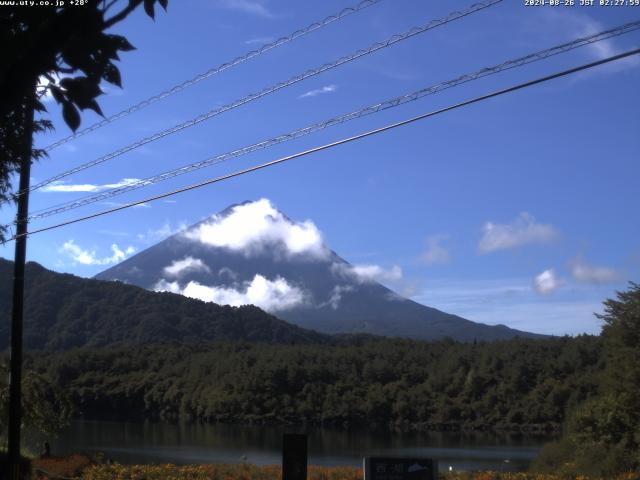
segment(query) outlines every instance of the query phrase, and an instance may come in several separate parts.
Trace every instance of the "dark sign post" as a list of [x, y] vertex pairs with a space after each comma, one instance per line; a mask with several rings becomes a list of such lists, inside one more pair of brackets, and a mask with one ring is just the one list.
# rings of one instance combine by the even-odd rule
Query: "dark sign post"
[[307, 480], [307, 435], [303, 434], [283, 434], [282, 479], [283, 480]]
[[437, 480], [438, 474], [437, 461], [432, 459], [403, 458], [383, 457], [365, 457], [364, 462], [364, 480]]

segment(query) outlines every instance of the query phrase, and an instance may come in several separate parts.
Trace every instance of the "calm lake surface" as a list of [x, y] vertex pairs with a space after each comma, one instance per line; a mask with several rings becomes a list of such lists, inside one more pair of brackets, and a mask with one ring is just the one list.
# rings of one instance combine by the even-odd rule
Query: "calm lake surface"
[[363, 457], [369, 455], [409, 456], [438, 458], [441, 471], [448, 470], [450, 466], [457, 470], [489, 469], [509, 471], [526, 469], [548, 437], [499, 434], [435, 432], [421, 433], [398, 433], [351, 430], [312, 429], [306, 430], [282, 427], [254, 427], [250, 426], [76, 421], [50, 441], [54, 455], [81, 451], [89, 453], [103, 452], [113, 460], [123, 463], [239, 463], [245, 461], [260, 465], [281, 463], [282, 433], [308, 433], [309, 464], [328, 466], [361, 466]]

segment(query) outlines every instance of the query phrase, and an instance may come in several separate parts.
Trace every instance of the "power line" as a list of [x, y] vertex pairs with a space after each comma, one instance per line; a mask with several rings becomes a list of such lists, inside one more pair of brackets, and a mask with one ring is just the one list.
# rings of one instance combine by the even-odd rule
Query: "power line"
[[484, 3], [477, 3], [462, 11], [453, 12], [441, 19], [431, 21], [424, 25], [418, 27], [414, 27], [403, 33], [394, 35], [382, 42], [378, 42], [365, 49], [358, 50], [335, 61], [307, 71], [280, 83], [268, 87], [257, 93], [253, 93], [222, 107], [217, 108], [192, 119], [165, 130], [157, 133], [103, 156], [54, 176], [31, 187], [29, 191], [33, 191], [73, 174], [113, 159], [128, 152], [147, 144], [191, 127], [216, 116], [266, 96], [332, 69], [425, 32], [472, 14], [499, 3], [504, 0], [490, 0]]
[[327, 144], [290, 155], [268, 162], [234, 172], [168, 192], [150, 197], [106, 210], [31, 231], [21, 235], [16, 235], [7, 241], [14, 240], [21, 236], [36, 234], [109, 214], [139, 205], [157, 200], [240, 176], [314, 153], [368, 137], [453, 110], [525, 88], [618, 60], [640, 53], [639, 48], [597, 61], [585, 64], [496, 91], [446, 107], [391, 124]]
[[33, 212], [28, 219], [34, 220], [43, 218], [104, 200], [210, 166], [307, 135], [318, 131], [410, 102], [468, 82], [551, 57], [587, 45], [640, 29], [640, 21], [635, 21], [596, 34], [581, 38], [496, 65], [488, 67], [400, 96], [375, 104], [275, 137], [172, 170], [94, 195], [86, 196], [77, 200], [66, 202]]
[[315, 31], [384, 0], [364, 0], [357, 4], [343, 9], [336, 14], [328, 16], [322, 20], [313, 23], [288, 35], [266, 44], [257, 49], [248, 52], [230, 61], [219, 65], [199, 74], [194, 77], [146, 99], [130, 107], [55, 142], [45, 147], [45, 151], [50, 151], [81, 136], [96, 130], [130, 114], [140, 110], [152, 104], [164, 99], [215, 75], [290, 42], [307, 34]]

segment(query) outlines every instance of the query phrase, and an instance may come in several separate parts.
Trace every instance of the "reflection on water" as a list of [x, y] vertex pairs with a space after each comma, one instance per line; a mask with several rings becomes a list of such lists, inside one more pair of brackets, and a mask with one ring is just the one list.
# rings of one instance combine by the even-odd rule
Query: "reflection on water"
[[246, 456], [246, 461], [260, 465], [281, 463], [282, 433], [307, 433], [309, 437], [309, 464], [329, 466], [348, 465], [361, 466], [363, 456], [370, 455], [428, 457], [438, 459], [442, 470], [447, 470], [451, 466], [457, 470], [483, 469], [502, 470], [525, 470], [548, 437], [506, 434], [433, 432], [394, 433], [377, 431], [316, 429], [220, 425], [75, 421], [56, 438], [50, 440], [53, 454], [62, 454], [81, 451], [90, 452], [104, 452], [108, 457], [123, 463], [240, 463]]

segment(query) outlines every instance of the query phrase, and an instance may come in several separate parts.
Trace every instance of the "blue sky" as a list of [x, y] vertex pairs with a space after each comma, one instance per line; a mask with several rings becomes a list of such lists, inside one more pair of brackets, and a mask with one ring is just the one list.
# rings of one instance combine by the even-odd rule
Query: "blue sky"
[[[640, 277], [640, 221], [634, 211], [640, 175], [639, 59], [635, 58], [491, 100], [260, 172], [91, 221], [39, 234], [29, 239], [28, 258], [55, 270], [88, 277], [155, 243], [183, 225], [192, 224], [237, 202], [267, 198], [292, 219], [313, 221], [330, 247], [353, 264], [379, 266], [387, 285], [417, 301], [477, 321], [549, 334], [599, 333], [600, 323], [593, 315], [605, 299]], [[225, 152], [448, 79], [640, 18], [639, 7], [525, 7], [521, 1], [507, 1], [420, 35], [286, 89], [66, 179], [63, 189], [85, 192], [37, 191], [31, 195], [31, 211], [72, 200], [131, 178], [142, 178]], [[420, 2], [408, 0], [385, 1], [200, 83], [179, 94], [60, 147], [33, 168], [32, 181], [37, 182], [171, 126], [418, 25], [467, 7], [472, 1]], [[105, 113], [112, 113], [352, 4], [346, 0], [315, 2], [248, 0], [176, 0], [153, 22], [139, 11], [113, 31], [126, 35], [138, 50], [124, 54], [120, 64], [124, 89], [108, 86], [100, 102]], [[417, 101], [137, 191], [32, 223], [36, 228], [171, 189], [319, 145], [639, 45], [640, 31], [454, 88]], [[48, 103], [57, 131], [36, 140], [41, 147], [69, 134], [55, 103]], [[85, 112], [83, 127], [100, 119], [92, 112]], [[12, 259], [14, 245], [5, 245], [0, 255]], [[0, 212], [5, 223], [13, 217], [12, 207]]]

